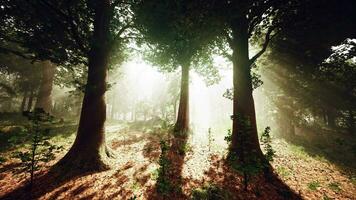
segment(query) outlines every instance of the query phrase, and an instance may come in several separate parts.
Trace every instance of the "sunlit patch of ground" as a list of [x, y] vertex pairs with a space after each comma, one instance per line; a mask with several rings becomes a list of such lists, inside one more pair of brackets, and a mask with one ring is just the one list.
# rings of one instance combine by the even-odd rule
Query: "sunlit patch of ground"
[[356, 176], [355, 169], [349, 169], [345, 168], [341, 169], [337, 166], [320, 157], [312, 157], [305, 152], [302, 147], [291, 145], [282, 140], [276, 140], [273, 145], [277, 152], [275, 160], [272, 164], [274, 168], [281, 178], [293, 189], [307, 199], [355, 199], [356, 195], [356, 185], [355, 180]]
[[[140, 199], [149, 199], [154, 189], [157, 177], [158, 161], [160, 153], [160, 147], [159, 143], [162, 137], [151, 133], [145, 133], [138, 131], [133, 131], [121, 126], [111, 125], [107, 127], [107, 142], [114, 151], [118, 157], [113, 161], [113, 169], [103, 172], [73, 178], [55, 185], [55, 180], [45, 177], [43, 181], [40, 176], [34, 191], [40, 199], [129, 199], [133, 197]], [[311, 157], [298, 147], [291, 146], [281, 140], [277, 140], [272, 144], [277, 153], [275, 160], [272, 164], [278, 174], [295, 192], [301, 194], [304, 199], [353, 199], [356, 195], [354, 170], [344, 171], [322, 159]], [[268, 185], [264, 182], [256, 182], [257, 187], [249, 187], [248, 192], [242, 191], [241, 177], [231, 172], [223, 161], [226, 150], [226, 144], [223, 140], [224, 134], [214, 135], [209, 149], [207, 131], [191, 135], [188, 140], [188, 146], [182, 168], [183, 192], [187, 198], [193, 190], [211, 182], [235, 193], [235, 199], [279, 199], [277, 198], [266, 198], [270, 195], [277, 195], [275, 186]], [[23, 183], [24, 178], [11, 172], [16, 165], [16, 160], [9, 160], [0, 167], [0, 197], [12, 191], [25, 192], [18, 189]], [[70, 136], [70, 141], [66, 141], [65, 146], [69, 148], [74, 137]], [[57, 161], [52, 161], [48, 166], [53, 164]], [[59, 159], [66, 151], [57, 157]], [[45, 174], [45, 170], [40, 174]]]

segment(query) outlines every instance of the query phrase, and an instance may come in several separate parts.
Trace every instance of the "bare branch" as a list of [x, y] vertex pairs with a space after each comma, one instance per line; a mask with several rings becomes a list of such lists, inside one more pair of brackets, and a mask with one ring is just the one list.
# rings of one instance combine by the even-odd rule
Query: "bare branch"
[[273, 35], [271, 35], [272, 33], [276, 28], [276, 26], [271, 26], [267, 31], [266, 35], [265, 36], [265, 40], [262, 46], [262, 49], [249, 60], [251, 66], [264, 52], [265, 52], [272, 38], [275, 37], [277, 33], [276, 33]]

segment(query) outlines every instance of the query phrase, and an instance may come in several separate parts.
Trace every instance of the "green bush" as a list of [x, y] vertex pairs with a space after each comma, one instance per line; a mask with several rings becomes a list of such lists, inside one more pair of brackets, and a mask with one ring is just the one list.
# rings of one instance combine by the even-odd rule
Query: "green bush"
[[271, 141], [272, 143], [270, 133], [271, 129], [270, 127], [266, 127], [264, 131], [261, 136], [261, 143], [264, 148], [265, 152], [265, 154], [264, 154], [268, 162], [269, 160], [269, 162], [273, 161], [273, 160], [275, 156], [275, 150], [272, 148]]
[[157, 182], [156, 184], [157, 188], [157, 192], [161, 194], [166, 195], [172, 191], [173, 189], [173, 187], [169, 179], [169, 174], [168, 176], [169, 168], [171, 164], [168, 158], [167, 159], [167, 155], [169, 148], [169, 146], [166, 141], [163, 140], [160, 142], [161, 154], [159, 158], [159, 165]]

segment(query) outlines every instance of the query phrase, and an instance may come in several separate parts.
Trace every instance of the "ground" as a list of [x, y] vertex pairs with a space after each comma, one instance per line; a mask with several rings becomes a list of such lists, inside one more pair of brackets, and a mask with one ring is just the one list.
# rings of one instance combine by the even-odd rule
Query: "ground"
[[[272, 166], [279, 177], [268, 183], [257, 177], [248, 184], [247, 192], [243, 188], [241, 176], [231, 171], [224, 161], [226, 153], [226, 146], [223, 140], [223, 135], [212, 135], [210, 146], [207, 136], [195, 134], [189, 136], [186, 144], [182, 149], [169, 148], [167, 156], [170, 161], [168, 178], [172, 183], [172, 188], [166, 190], [162, 193], [158, 193], [156, 183], [159, 178], [159, 160], [161, 152], [160, 141], [164, 138], [169, 146], [174, 144], [176, 139], [168, 134], [165, 129], [155, 128], [135, 128], [114, 124], [108, 124], [106, 128], [107, 132], [107, 143], [113, 150], [117, 157], [112, 160], [113, 169], [97, 173], [84, 174], [65, 179], [58, 179], [62, 175], [55, 174], [49, 170], [52, 165], [66, 153], [74, 139], [74, 133], [54, 136], [51, 141], [63, 144], [65, 149], [56, 155], [56, 159], [45, 164], [37, 174], [31, 197], [37, 199], [188, 199], [201, 191], [209, 191], [217, 196], [222, 195], [229, 199], [326, 199], [356, 199], [356, 184], [355, 169], [337, 166], [321, 157], [311, 156], [301, 147], [290, 144], [280, 139], [273, 139], [272, 145], [276, 153]], [[8, 149], [0, 154], [6, 161], [0, 164], [0, 199], [28, 199], [28, 191], [23, 187], [27, 182], [23, 173], [18, 174], [13, 171], [18, 166], [19, 160], [9, 158], [13, 149]]]

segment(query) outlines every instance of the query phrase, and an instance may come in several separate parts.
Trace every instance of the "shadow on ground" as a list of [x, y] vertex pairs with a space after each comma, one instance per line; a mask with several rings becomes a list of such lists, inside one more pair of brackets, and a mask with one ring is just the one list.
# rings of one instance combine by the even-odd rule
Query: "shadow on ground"
[[[250, 181], [246, 191], [244, 188], [242, 176], [237, 173], [237, 172], [230, 168], [226, 161], [227, 160], [222, 159], [215, 155], [212, 155], [210, 159], [211, 159], [211, 166], [209, 170], [205, 173], [207, 177], [205, 185], [207, 187], [219, 188], [212, 191], [205, 191], [211, 197], [208, 199], [215, 199], [217, 196], [217, 199], [241, 200], [248, 199], [268, 199], [285, 200], [302, 199], [301, 196], [294, 191], [279, 178], [276, 174], [272, 173], [268, 180], [262, 176], [255, 177]], [[210, 190], [206, 188], [205, 188], [205, 190]]]

